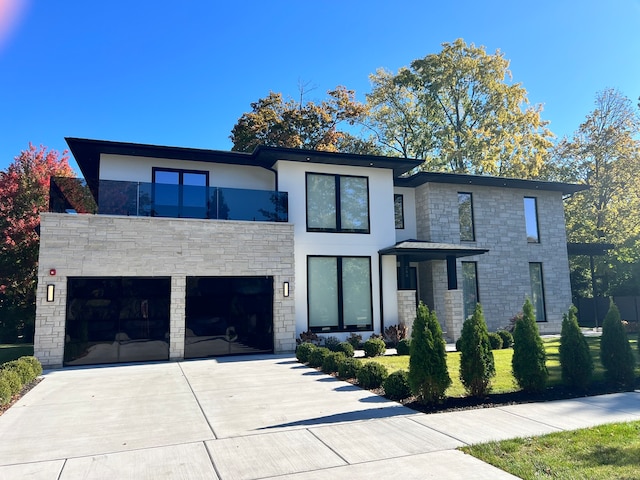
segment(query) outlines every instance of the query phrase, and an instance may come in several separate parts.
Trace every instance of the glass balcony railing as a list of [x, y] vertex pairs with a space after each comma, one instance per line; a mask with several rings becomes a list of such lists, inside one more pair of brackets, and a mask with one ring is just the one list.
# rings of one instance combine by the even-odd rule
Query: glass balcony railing
[[[90, 189], [82, 179], [56, 177], [51, 179], [50, 212], [61, 212], [90, 213], [131, 216], [154, 216], [161, 217], [284, 222], [288, 222], [288, 194], [283, 192], [227, 188], [100, 180], [96, 189]], [[94, 202], [94, 194], [97, 194], [98, 202]]]

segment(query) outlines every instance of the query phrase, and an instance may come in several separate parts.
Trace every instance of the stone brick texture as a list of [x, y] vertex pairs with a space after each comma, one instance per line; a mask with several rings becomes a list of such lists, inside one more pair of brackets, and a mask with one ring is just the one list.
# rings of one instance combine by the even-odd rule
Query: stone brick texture
[[[43, 213], [41, 217], [40, 259], [38, 277], [35, 353], [45, 367], [62, 367], [64, 350], [67, 278], [99, 276], [171, 276], [170, 339], [170, 359], [181, 359], [184, 353], [186, 276], [272, 276], [274, 280], [273, 316], [274, 320], [274, 352], [289, 352], [295, 350], [295, 327], [294, 304], [295, 293], [293, 224], [283, 223], [208, 220]], [[56, 296], [54, 302], [46, 302], [46, 284], [55, 284]], [[285, 298], [280, 287], [284, 281], [290, 282], [290, 296]], [[49, 274], [52, 267], [57, 271], [53, 277]]]

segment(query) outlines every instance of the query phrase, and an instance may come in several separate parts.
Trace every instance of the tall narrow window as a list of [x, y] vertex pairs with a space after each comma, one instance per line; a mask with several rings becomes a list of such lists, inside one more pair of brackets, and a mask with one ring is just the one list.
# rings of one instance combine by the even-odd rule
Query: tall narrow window
[[307, 263], [308, 269], [308, 304], [309, 326], [310, 330], [319, 332], [348, 331], [367, 329], [372, 329], [371, 263], [369, 257], [328, 257], [310, 256]]
[[537, 199], [534, 197], [524, 197], [524, 205], [526, 228], [527, 241], [530, 243], [540, 243], [538, 224], [537, 205]]
[[368, 177], [361, 177], [311, 173], [307, 173], [306, 179], [307, 209], [307, 230], [315, 232], [369, 233], [369, 210]]
[[546, 321], [545, 309], [544, 292], [542, 265], [541, 263], [534, 262], [529, 264], [529, 268], [531, 289], [531, 297], [537, 323]]
[[479, 302], [477, 276], [477, 262], [461, 262], [462, 267], [463, 285], [464, 319], [468, 318], [469, 316], [473, 315], [476, 305]]
[[460, 226], [460, 241], [475, 241], [473, 212], [472, 195], [471, 193], [459, 192], [458, 197], [459, 220]]
[[404, 229], [404, 216], [403, 199], [403, 195], [399, 194], [394, 194], [394, 203], [395, 225], [395, 229]]

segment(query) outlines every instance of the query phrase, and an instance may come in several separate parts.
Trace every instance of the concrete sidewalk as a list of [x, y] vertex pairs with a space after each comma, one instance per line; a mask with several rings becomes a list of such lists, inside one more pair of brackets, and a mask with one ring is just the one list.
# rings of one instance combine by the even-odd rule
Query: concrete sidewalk
[[618, 421], [640, 420], [640, 391], [571, 400], [425, 415], [297, 363], [293, 357], [268, 355], [156, 364], [143, 364], [67, 369], [47, 372], [43, 381], [0, 417], [0, 479], [28, 478], [53, 480], [90, 479], [258, 479], [276, 477], [283, 479], [452, 478], [501, 479], [514, 477], [454, 449], [462, 445], [577, 428]]

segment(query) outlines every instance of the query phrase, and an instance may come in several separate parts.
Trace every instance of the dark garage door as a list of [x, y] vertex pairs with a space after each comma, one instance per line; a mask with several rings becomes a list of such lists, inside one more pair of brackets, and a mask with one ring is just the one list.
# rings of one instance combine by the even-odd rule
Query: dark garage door
[[186, 312], [185, 358], [194, 358], [224, 355], [232, 355], [273, 352], [273, 277], [187, 277]]
[[106, 363], [164, 360], [169, 359], [169, 326], [170, 278], [112, 277], [80, 277], [68, 279], [65, 349], [65, 365], [82, 365]]

